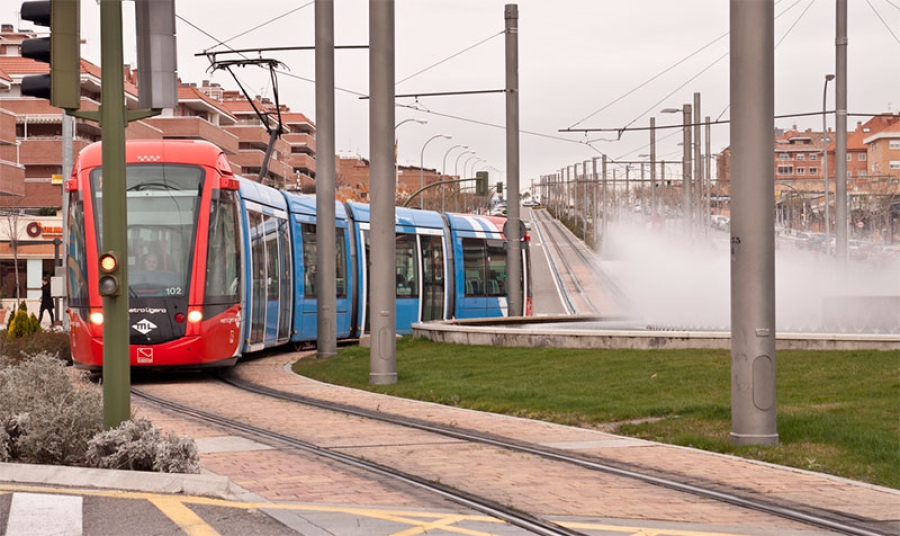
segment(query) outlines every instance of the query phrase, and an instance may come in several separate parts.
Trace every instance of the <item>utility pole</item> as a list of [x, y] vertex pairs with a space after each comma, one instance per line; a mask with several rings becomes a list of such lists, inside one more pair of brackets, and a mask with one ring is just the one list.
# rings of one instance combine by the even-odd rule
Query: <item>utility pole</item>
[[507, 4], [504, 9], [505, 26], [506, 104], [506, 157], [508, 196], [509, 200], [507, 218], [508, 224], [505, 230], [508, 248], [507, 253], [507, 283], [509, 316], [523, 316], [524, 300], [521, 282], [523, 273], [522, 262], [522, 242], [524, 225], [521, 225], [519, 195], [520, 188], [519, 149], [519, 88], [518, 65], [518, 4]]
[[337, 355], [336, 313], [336, 254], [335, 159], [335, 111], [334, 86], [334, 0], [316, 0], [315, 4], [316, 140], [318, 157], [317, 161], [316, 214], [316, 246], [317, 330], [317, 358], [325, 358]]
[[370, 71], [370, 89], [371, 211], [371, 264], [369, 284], [371, 322], [370, 383], [377, 385], [397, 383], [396, 356], [396, 314], [395, 259], [396, 255], [395, 198], [396, 183], [394, 150], [395, 128], [395, 65], [394, 52], [395, 0], [369, 0]]
[[691, 164], [691, 152], [692, 138], [690, 125], [692, 118], [692, 105], [687, 103], [683, 105], [683, 148], [682, 171], [682, 200], [683, 230], [685, 237], [691, 236], [692, 223], [692, 198], [691, 183], [692, 179]]
[[731, 241], [731, 393], [732, 419], [731, 442], [735, 444], [773, 445], [779, 443], [776, 428], [775, 356], [775, 271], [774, 220], [772, 216], [772, 197], [774, 189], [774, 13], [774, 0], [758, 1], [730, 0], [730, 97], [732, 116], [729, 135], [733, 147]]

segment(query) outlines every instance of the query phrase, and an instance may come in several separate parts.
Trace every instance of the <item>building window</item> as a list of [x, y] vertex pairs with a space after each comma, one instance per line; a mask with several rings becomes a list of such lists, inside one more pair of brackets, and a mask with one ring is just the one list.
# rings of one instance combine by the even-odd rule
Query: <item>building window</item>
[[818, 173], [818, 168], [816, 167], [810, 167], [809, 170], [809, 174], [812, 175], [817, 175]]
[[777, 174], [780, 175], [792, 175], [793, 173], [793, 166], [778, 166]]
[[790, 155], [787, 153], [780, 153], [779, 156], [779, 160], [784, 161], [790, 160]]
[[865, 161], [867, 160], [867, 156], [866, 153], [859, 153], [857, 159], [859, 161]]
[[795, 158], [797, 159], [795, 160], [801, 161], [805, 160], [805, 156], [807, 156], [803, 153], [798, 153]]
[[802, 168], [797, 168], [797, 175], [805, 175], [806, 169], [801, 167]]
[[889, 164], [889, 169], [894, 170], [900, 170], [900, 160], [891, 160]]
[[860, 170], [857, 172], [857, 176], [860, 177], [866, 177], [867, 175], [867, 171], [865, 170]]
[[847, 152], [846, 159], [848, 162], [852, 160], [852, 154]]
[[892, 150], [900, 150], [900, 140], [890, 140], [889, 143], [889, 149]]
[[818, 158], [818, 154], [816, 153], [811, 153], [809, 156], [809, 160], [812, 161], [816, 161]]

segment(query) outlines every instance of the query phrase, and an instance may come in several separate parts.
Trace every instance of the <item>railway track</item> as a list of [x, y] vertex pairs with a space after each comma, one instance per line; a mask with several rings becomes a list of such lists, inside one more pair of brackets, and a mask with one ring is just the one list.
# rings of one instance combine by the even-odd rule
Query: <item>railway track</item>
[[559, 289], [564, 306], [568, 314], [593, 314], [619, 312], [628, 301], [613, 279], [597, 265], [597, 255], [573, 235], [560, 221], [550, 217], [545, 210], [532, 210], [532, 224], [544, 247], [550, 264], [551, 271]]
[[[301, 395], [250, 382], [226, 374], [221, 381], [242, 392], [294, 405], [347, 415], [396, 427], [412, 428], [428, 434], [436, 434], [466, 444], [479, 444], [511, 453], [538, 457], [555, 464], [564, 464], [579, 471], [605, 475], [725, 504], [832, 531], [836, 533], [858, 536], [887, 536], [891, 534], [874, 529], [863, 520], [848, 518], [835, 512], [820, 511], [808, 506], [787, 504], [765, 500], [746, 491], [730, 489], [705, 482], [690, 481], [683, 476], [637, 466], [610, 462], [594, 456], [576, 455], [537, 444], [473, 430], [351, 405]], [[516, 508], [504, 506], [495, 498], [479, 497], [477, 493], [462, 491], [456, 486], [442, 484], [413, 472], [320, 446], [316, 442], [249, 424], [208, 411], [191, 407], [135, 389], [135, 394], [172, 411], [234, 430], [242, 434], [298, 449], [397, 479], [437, 494], [467, 507], [498, 518], [534, 534], [571, 535], [582, 534]]]

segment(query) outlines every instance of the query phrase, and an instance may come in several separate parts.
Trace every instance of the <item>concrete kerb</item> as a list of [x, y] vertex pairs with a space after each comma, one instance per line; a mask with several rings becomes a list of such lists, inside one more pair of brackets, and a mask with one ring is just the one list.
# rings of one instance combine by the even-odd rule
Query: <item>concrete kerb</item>
[[[706, 331], [664, 331], [608, 329], [557, 329], [536, 327], [543, 323], [570, 323], [574, 326], [579, 322], [610, 320], [619, 320], [585, 315], [569, 316], [515, 317], [488, 319], [437, 321], [412, 324], [413, 336], [443, 343], [489, 346], [600, 349], [731, 349], [730, 332]], [[900, 335], [841, 334], [827, 333], [777, 333], [776, 338], [776, 349], [831, 350], [875, 350], [884, 351], [900, 349]], [[527, 328], [519, 327], [524, 324], [531, 326]]]
[[22, 484], [34, 484], [79, 487], [153, 493], [180, 494], [226, 499], [233, 499], [244, 491], [231, 483], [230, 478], [210, 473], [200, 474], [180, 474], [73, 467], [14, 463], [0, 463], [0, 482]]

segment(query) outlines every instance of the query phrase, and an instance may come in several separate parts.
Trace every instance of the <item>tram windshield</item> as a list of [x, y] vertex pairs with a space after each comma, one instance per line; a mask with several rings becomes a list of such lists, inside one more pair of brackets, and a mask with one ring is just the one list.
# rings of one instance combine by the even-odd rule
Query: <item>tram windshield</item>
[[[204, 171], [200, 166], [169, 164], [135, 164], [127, 166], [126, 179], [128, 229], [128, 269], [129, 289], [131, 297], [154, 296], [187, 296], [191, 255]], [[98, 234], [101, 250], [105, 249], [102, 244], [102, 168], [92, 170], [91, 177]]]

